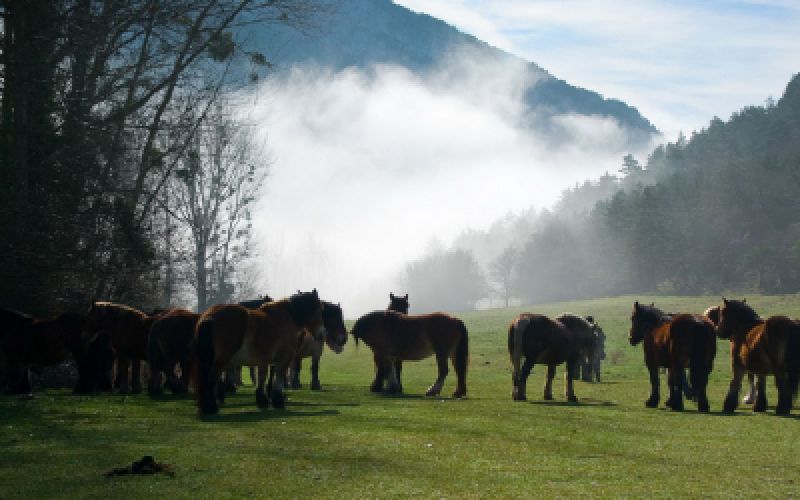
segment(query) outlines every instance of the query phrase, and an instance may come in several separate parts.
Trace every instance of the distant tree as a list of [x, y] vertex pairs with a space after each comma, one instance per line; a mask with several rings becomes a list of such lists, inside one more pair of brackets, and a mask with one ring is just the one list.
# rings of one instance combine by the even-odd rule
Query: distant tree
[[500, 255], [489, 264], [489, 275], [495, 287], [495, 291], [503, 298], [506, 308], [509, 307], [509, 302], [513, 294], [513, 289], [514, 267], [516, 263], [518, 251], [515, 247], [508, 247], [502, 251]]
[[622, 166], [618, 171], [625, 177], [638, 174], [644, 171], [642, 167], [632, 154], [629, 153], [623, 157], [623, 162]]
[[415, 310], [428, 311], [438, 310], [455, 311], [469, 310], [474, 308], [477, 301], [486, 296], [489, 288], [485, 277], [471, 253], [458, 249], [447, 251], [437, 252], [416, 261], [407, 264], [403, 278], [403, 286], [414, 300]]

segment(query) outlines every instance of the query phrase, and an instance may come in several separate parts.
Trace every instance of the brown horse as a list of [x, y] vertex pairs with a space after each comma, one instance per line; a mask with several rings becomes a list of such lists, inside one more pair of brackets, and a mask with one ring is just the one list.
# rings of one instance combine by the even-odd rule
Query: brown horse
[[[106, 302], [93, 302], [87, 315], [84, 331], [89, 342], [93, 341], [101, 334], [107, 335], [116, 358], [116, 385], [120, 393], [141, 393], [141, 362], [148, 360], [148, 336], [150, 327], [155, 318], [129, 306]], [[129, 367], [133, 381], [129, 381]]]
[[[259, 366], [256, 393], [256, 404], [262, 408], [267, 407], [271, 398], [274, 408], [282, 408], [286, 405], [283, 391], [287, 371], [292, 361], [299, 342], [306, 330], [314, 332], [319, 336], [324, 335], [322, 316], [323, 307], [316, 290], [296, 294], [287, 299], [267, 303], [255, 310], [232, 304], [214, 306], [201, 315], [196, 328], [197, 363], [194, 378], [200, 412], [205, 415], [218, 412], [220, 402], [224, 402], [224, 391], [219, 383], [221, 374], [230, 365]], [[264, 389], [269, 366], [274, 366], [275, 377], [269, 399]]]
[[347, 331], [344, 323], [341, 305], [323, 301], [323, 309], [322, 318], [326, 333], [324, 341], [316, 338], [309, 332], [305, 332], [293, 360], [289, 375], [289, 384], [291, 388], [296, 389], [300, 388], [299, 374], [302, 368], [302, 358], [312, 357], [311, 372], [312, 381], [310, 387], [313, 391], [322, 389], [319, 379], [319, 363], [325, 344], [336, 354], [341, 353], [347, 340]]
[[402, 393], [402, 387], [398, 379], [397, 363], [406, 360], [421, 360], [435, 354], [438, 368], [438, 377], [432, 386], [426, 391], [426, 396], [434, 396], [440, 393], [448, 371], [447, 361], [449, 357], [457, 376], [457, 385], [452, 397], [461, 398], [467, 394], [466, 377], [468, 361], [468, 333], [463, 321], [443, 313], [435, 313], [418, 316], [410, 316], [393, 311], [374, 311], [363, 316], [356, 321], [351, 332], [357, 344], [360, 339], [373, 350], [376, 373], [375, 378], [371, 386], [371, 392], [383, 392], [384, 381], [388, 382], [388, 394]]
[[[150, 372], [148, 391], [151, 396], [162, 395], [164, 382], [175, 395], [188, 392], [188, 381], [194, 348], [194, 333], [199, 314], [183, 309], [173, 309], [162, 314], [152, 323], [148, 341], [148, 361]], [[176, 376], [176, 365], [180, 371], [180, 375]]]
[[581, 353], [594, 350], [595, 338], [592, 326], [585, 319], [569, 314], [563, 314], [554, 320], [540, 314], [524, 313], [516, 317], [509, 326], [508, 335], [508, 350], [512, 366], [513, 400], [526, 401], [526, 384], [535, 364], [546, 364], [548, 368], [543, 396], [545, 400], [553, 400], [552, 385], [555, 374], [556, 366], [566, 362], [565, 379], [565, 395], [568, 401], [577, 402], [573, 386], [573, 377], [580, 361]]
[[657, 407], [659, 402], [659, 367], [667, 368], [670, 395], [665, 405], [676, 411], [683, 411], [683, 369], [688, 367], [692, 390], [700, 412], [709, 412], [709, 406], [706, 389], [716, 352], [716, 339], [714, 327], [710, 320], [704, 316], [693, 314], [680, 314], [668, 315], [652, 305], [641, 305], [635, 301], [631, 319], [630, 344], [634, 346], [643, 341], [645, 363], [650, 374], [651, 393], [645, 405], [652, 408]]
[[730, 413], [736, 409], [742, 379], [745, 372], [756, 374], [756, 391], [753, 412], [763, 412], [767, 409], [766, 387], [766, 375], [774, 375], [778, 394], [778, 401], [775, 412], [779, 415], [789, 415], [792, 405], [793, 397], [797, 392], [800, 379], [800, 324], [785, 316], [773, 316], [764, 320], [744, 301], [728, 300], [723, 298], [723, 305], [720, 310], [718, 332], [720, 338], [729, 339], [731, 344], [732, 379], [723, 407], [723, 412]]
[[75, 313], [63, 313], [51, 319], [34, 319], [29, 316], [4, 309], [0, 315], [5, 317], [7, 326], [0, 338], [0, 350], [6, 361], [9, 378], [9, 392], [16, 394], [30, 394], [32, 390], [30, 376], [30, 368], [50, 366], [61, 363], [71, 355], [77, 359], [82, 353], [81, 333], [84, 319], [82, 315]]

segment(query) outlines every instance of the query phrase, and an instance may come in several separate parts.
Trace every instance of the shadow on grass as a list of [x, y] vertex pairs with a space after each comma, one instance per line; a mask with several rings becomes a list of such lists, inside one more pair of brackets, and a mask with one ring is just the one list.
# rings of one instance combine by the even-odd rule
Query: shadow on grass
[[200, 421], [211, 423], [238, 423], [244, 423], [300, 417], [310, 417], [329, 416], [340, 415], [339, 411], [334, 409], [317, 411], [318, 412], [267, 409], [262, 410], [258, 409], [251, 411], [232, 413], [224, 413], [224, 408], [221, 413], [216, 415], [198, 417]]
[[614, 407], [619, 405], [610, 401], [600, 400], [589, 398], [581, 398], [576, 402], [571, 402], [563, 400], [539, 400], [527, 401], [531, 404], [545, 406], [568, 407]]

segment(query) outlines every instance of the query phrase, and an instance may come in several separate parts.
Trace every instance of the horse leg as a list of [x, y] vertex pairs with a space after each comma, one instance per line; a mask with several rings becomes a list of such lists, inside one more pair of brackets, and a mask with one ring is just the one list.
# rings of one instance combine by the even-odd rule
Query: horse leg
[[437, 380], [428, 389], [425, 396], [436, 396], [440, 394], [444, 381], [448, 373], [447, 355], [444, 353], [437, 353], [436, 357], [438, 372]]
[[142, 392], [141, 368], [142, 362], [137, 359], [132, 359], [131, 362], [132, 394], [138, 394]]
[[294, 358], [292, 365], [289, 370], [290, 374], [289, 386], [293, 389], [300, 389], [301, 387], [299, 376], [300, 372], [302, 368], [302, 359], [299, 355]]
[[255, 366], [251, 366], [247, 368], [249, 368], [249, 372], [251, 384], [256, 385], [257, 385], [257, 377], [258, 377], [257, 373], [257, 369]]
[[744, 368], [734, 360], [732, 368], [732, 378], [730, 382], [729, 390], [723, 404], [723, 413], [733, 413], [738, 405], [739, 393], [741, 386], [741, 382], [744, 375]]
[[713, 368], [712, 363], [708, 361], [698, 366], [692, 366], [690, 369], [690, 377], [693, 390], [699, 413], [700, 412], [708, 412], [710, 407], [707, 395], [707, 388], [709, 376]]
[[402, 393], [403, 391], [401, 375], [402, 373], [402, 360], [398, 359], [396, 360], [395, 361], [395, 370], [396, 374], [397, 382], [399, 389], [398, 388], [399, 393]]
[[319, 378], [319, 366], [320, 356], [313, 356], [311, 366], [311, 390], [318, 391], [322, 389], [321, 384]]
[[377, 355], [374, 355], [375, 370], [376, 374], [373, 382], [370, 387], [370, 392], [383, 392], [384, 379], [386, 375], [383, 370], [381, 362]]
[[[765, 412], [767, 408], [766, 385], [767, 379], [767, 375], [753, 375], [754, 379], [754, 401], [752, 409], [753, 412]], [[776, 386], [779, 384], [777, 376], [776, 378]]]
[[216, 398], [219, 405], [224, 405], [226, 395], [230, 369], [228, 368], [222, 368], [218, 376], [218, 382], [216, 385]]
[[286, 399], [283, 390], [286, 384], [286, 374], [290, 364], [292, 362], [292, 358], [288, 358], [285, 362], [274, 366], [273, 384], [271, 390], [271, 398], [274, 409], [284, 409]]
[[386, 392], [389, 394], [401, 394], [401, 388], [398, 380], [397, 379], [397, 373], [394, 365], [395, 361], [391, 359], [386, 359], [383, 363], [382, 368], [384, 372], [387, 376], [388, 387]]
[[601, 371], [600, 373], [601, 361], [597, 359], [593, 361], [593, 369], [594, 377], [596, 382], [599, 383], [601, 382]]
[[683, 411], [684, 407], [683, 394], [684, 383], [686, 378], [685, 371], [681, 363], [674, 363], [672, 367], [668, 371], [668, 376], [669, 398], [666, 405], [674, 411]]
[[269, 371], [269, 365], [262, 364], [258, 366], [257, 374], [256, 387], [255, 391], [256, 403], [259, 408], [268, 408], [269, 402], [265, 388], [265, 384]]
[[[775, 383], [778, 393], [778, 400], [775, 411], [775, 415], [789, 415], [793, 401], [793, 396], [788, 379], [786, 371], [775, 373]], [[761, 376], [760, 379], [766, 379], [766, 376]]]
[[[578, 400], [574, 392], [574, 381], [573, 376], [574, 370], [570, 369], [572, 365], [577, 362], [568, 363], [565, 371], [565, 396], [568, 402], [577, 402]], [[553, 366], [553, 372], [555, 372], [555, 366]], [[549, 368], [548, 370], [548, 376], [549, 374]]]
[[117, 363], [117, 375], [116, 384], [118, 388], [118, 392], [121, 394], [127, 394], [130, 392], [129, 373], [129, 369], [132, 361], [128, 358], [123, 356], [118, 356]]
[[748, 389], [745, 395], [742, 400], [742, 403], [745, 404], [751, 405], [755, 403], [756, 387], [755, 381], [755, 377], [752, 373], [748, 373]]
[[686, 374], [686, 370], [681, 368], [680, 373], [681, 379], [680, 381], [681, 385], [681, 389], [685, 398], [688, 400], [695, 400], [695, 389]]
[[658, 407], [659, 402], [660, 398], [659, 391], [659, 375], [657, 366], [648, 366], [650, 383], [651, 387], [651, 392], [649, 397], [645, 403], [646, 407], [650, 408], [654, 408]]
[[535, 358], [533, 358], [526, 356], [526, 359], [519, 371], [516, 381], [515, 390], [512, 398], [517, 401], [526, 401], [526, 388], [527, 380], [531, 373], [533, 368]]
[[[545, 381], [543, 399], [546, 400], [553, 400], [552, 389], [552, 385], [555, 374], [556, 369], [556, 365], [548, 365]], [[569, 367], [566, 368], [569, 370]]]

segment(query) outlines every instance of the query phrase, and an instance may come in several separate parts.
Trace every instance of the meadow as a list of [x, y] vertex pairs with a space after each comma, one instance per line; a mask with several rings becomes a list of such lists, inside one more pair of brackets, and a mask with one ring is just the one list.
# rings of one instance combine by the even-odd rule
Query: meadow
[[[730, 376], [728, 342], [720, 340], [709, 389], [711, 414], [699, 414], [691, 401], [683, 414], [644, 406], [649, 389], [641, 346], [631, 347], [627, 341], [633, 296], [458, 314], [470, 330], [470, 361], [467, 399], [427, 398], [422, 395], [435, 378], [434, 360], [404, 364], [404, 396], [388, 397], [368, 392], [373, 370], [371, 353], [365, 345], [355, 346], [351, 338], [340, 356], [327, 350], [320, 365], [323, 391], [291, 390], [286, 410], [258, 410], [249, 384], [228, 400], [218, 416], [200, 419], [190, 398], [107, 395], [83, 397], [59, 389], [37, 393], [32, 400], [0, 395], [0, 498], [143, 498], [152, 496], [218, 498], [269, 497], [369, 498], [404, 497], [470, 498], [549, 497], [730, 497], [734, 496], [783, 497], [800, 495], [800, 410], [796, 406], [791, 417], [774, 417], [775, 390], [770, 379], [768, 413], [753, 414], [743, 406], [733, 415], [719, 414]], [[577, 405], [564, 402], [562, 366], [553, 385], [555, 401], [541, 401], [544, 367], [537, 365], [529, 383], [528, 402], [513, 402], [506, 339], [508, 322], [522, 309], [552, 315], [565, 311], [594, 315], [608, 337], [602, 383], [576, 382]], [[172, 465], [176, 475], [106, 477], [106, 470], [129, 464], [145, 454]], [[800, 295], [747, 297], [762, 316], [780, 313], [800, 318]], [[700, 312], [720, 301], [719, 297], [635, 297], [668, 310]], [[456, 384], [452, 370], [442, 394], [450, 394]], [[301, 376], [308, 383], [307, 367]]]

